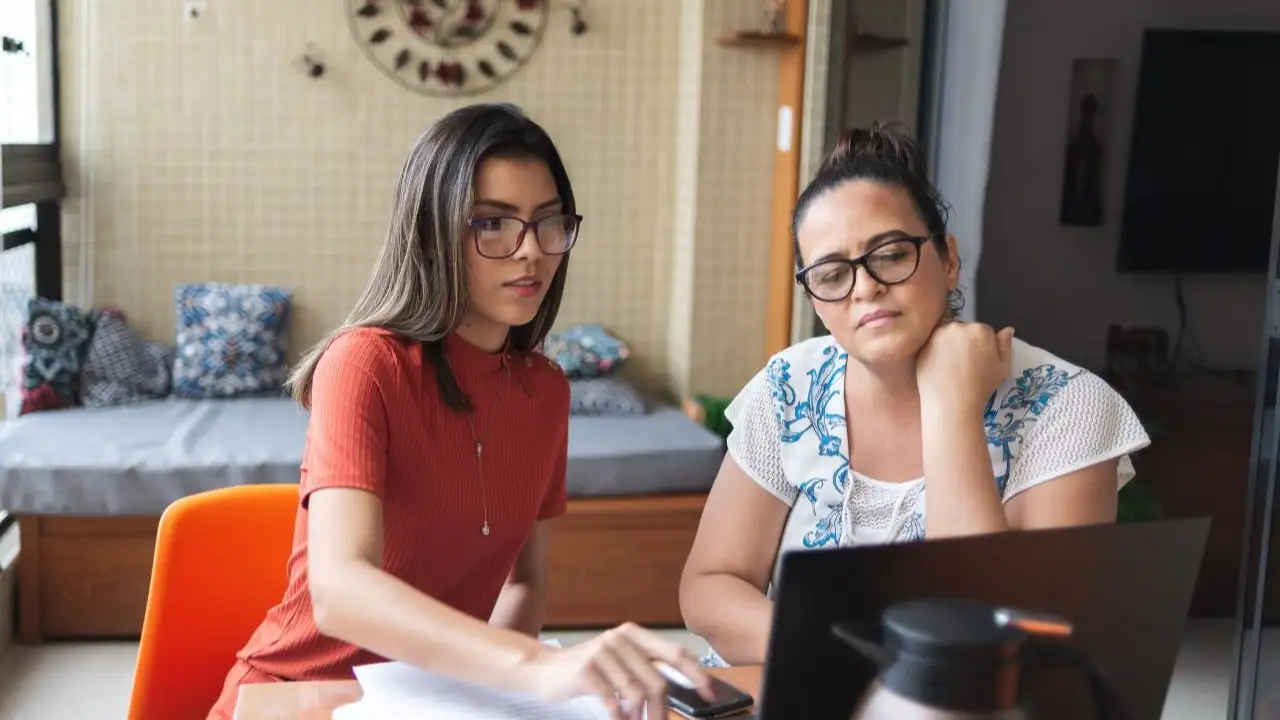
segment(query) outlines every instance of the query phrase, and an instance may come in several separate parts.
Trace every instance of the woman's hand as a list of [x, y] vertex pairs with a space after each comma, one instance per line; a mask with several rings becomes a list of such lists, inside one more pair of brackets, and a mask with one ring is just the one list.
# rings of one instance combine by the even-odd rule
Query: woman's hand
[[647, 704], [650, 718], [664, 717], [667, 681], [655, 666], [655, 662], [665, 663], [691, 680], [696, 690], [705, 697], [711, 699], [711, 685], [705, 671], [687, 650], [633, 624], [625, 624], [586, 642], [563, 649], [544, 647], [521, 668], [530, 672], [530, 683], [537, 695], [549, 701], [561, 701], [584, 695], [595, 695], [603, 702], [615, 720], [642, 719]]
[[1011, 368], [1013, 329], [1007, 327], [997, 333], [987, 324], [963, 322], [946, 322], [936, 328], [917, 357], [917, 382], [922, 402], [940, 402], [956, 407], [980, 411], [991, 395], [1009, 375]]

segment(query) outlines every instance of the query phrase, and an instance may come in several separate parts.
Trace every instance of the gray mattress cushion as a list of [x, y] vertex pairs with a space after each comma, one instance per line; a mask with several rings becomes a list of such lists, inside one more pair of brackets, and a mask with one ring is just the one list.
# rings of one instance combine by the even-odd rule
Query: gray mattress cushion
[[0, 507], [15, 513], [111, 515], [157, 515], [175, 499], [214, 488], [249, 483], [297, 483], [308, 414], [286, 398], [242, 398], [223, 400], [189, 400], [170, 398], [127, 406], [70, 409], [29, 414], [0, 425]]
[[692, 421], [677, 408], [659, 407], [647, 415], [618, 417], [570, 416], [567, 488], [569, 497], [596, 497], [705, 492], [709, 490], [718, 471], [724, 452], [721, 438]]
[[[168, 399], [110, 408], [80, 408], [34, 413], [0, 424], [0, 508], [16, 513], [87, 515], [157, 515], [176, 498], [229, 485], [298, 482], [308, 414], [286, 398], [242, 398], [223, 400]], [[672, 408], [659, 408], [647, 415], [636, 417], [573, 417], [570, 422], [568, 486], [569, 497], [594, 497], [706, 491], [712, 483], [723, 454], [722, 440]]]

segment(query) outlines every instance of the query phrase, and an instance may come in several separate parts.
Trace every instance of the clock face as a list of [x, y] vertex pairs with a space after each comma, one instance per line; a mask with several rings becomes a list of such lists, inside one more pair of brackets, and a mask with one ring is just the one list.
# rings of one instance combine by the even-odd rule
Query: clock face
[[406, 88], [426, 95], [439, 96], [469, 95], [489, 90], [511, 77], [529, 60], [540, 43], [548, 20], [550, 0], [346, 0], [350, 27], [357, 42], [368, 57], [381, 71]]

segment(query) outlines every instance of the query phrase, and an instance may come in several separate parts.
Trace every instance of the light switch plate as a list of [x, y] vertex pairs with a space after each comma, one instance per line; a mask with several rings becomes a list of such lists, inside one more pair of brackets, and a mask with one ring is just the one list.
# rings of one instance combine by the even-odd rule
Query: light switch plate
[[777, 151], [785, 153], [792, 151], [794, 132], [794, 112], [792, 107], [788, 105], [779, 106], [778, 112], [777, 131]]

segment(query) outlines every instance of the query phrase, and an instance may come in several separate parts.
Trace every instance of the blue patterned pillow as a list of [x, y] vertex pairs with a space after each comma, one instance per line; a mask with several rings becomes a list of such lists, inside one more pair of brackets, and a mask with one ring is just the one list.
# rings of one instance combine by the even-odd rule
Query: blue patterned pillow
[[23, 335], [23, 344], [26, 355], [21, 391], [22, 401], [19, 414], [69, 407], [79, 404], [81, 373], [85, 357], [94, 328], [92, 316], [77, 308], [63, 303], [37, 297], [29, 299], [27, 322]]
[[279, 393], [287, 377], [286, 336], [290, 314], [291, 294], [287, 289], [258, 285], [236, 285], [220, 283], [181, 285], [175, 289], [176, 349], [173, 377], [173, 395], [184, 398], [222, 398]]
[[629, 349], [624, 343], [606, 330], [603, 326], [595, 324], [584, 324], [572, 327], [562, 332], [552, 332], [546, 339], [544, 353], [560, 365], [567, 377], [574, 378], [596, 377], [612, 374], [620, 368], [629, 356]]
[[574, 378], [569, 380], [571, 394], [570, 415], [623, 416], [640, 415], [646, 413], [646, 406], [640, 394], [626, 382], [618, 378]]

